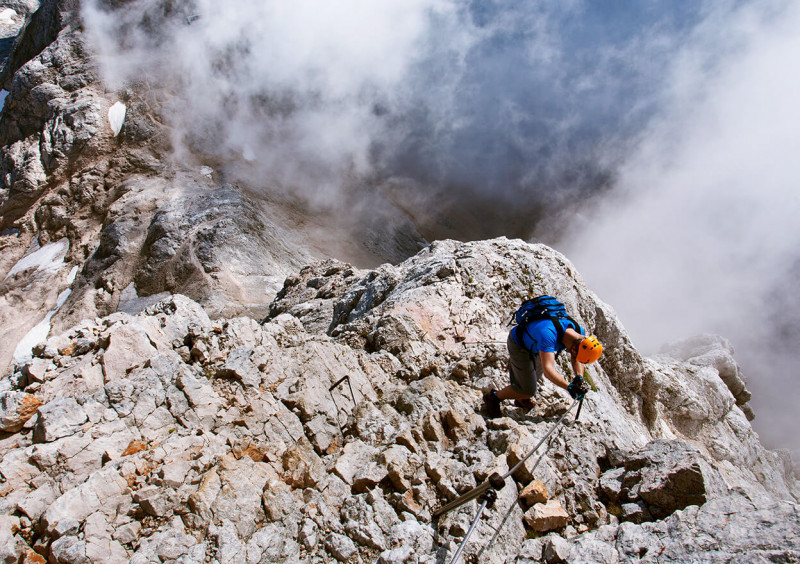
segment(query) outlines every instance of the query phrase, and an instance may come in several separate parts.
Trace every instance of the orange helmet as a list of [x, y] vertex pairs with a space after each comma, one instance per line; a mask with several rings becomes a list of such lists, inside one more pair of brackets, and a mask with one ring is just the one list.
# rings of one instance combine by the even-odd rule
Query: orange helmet
[[578, 362], [585, 364], [589, 364], [598, 360], [602, 353], [603, 347], [597, 338], [593, 334], [580, 342], [577, 358]]

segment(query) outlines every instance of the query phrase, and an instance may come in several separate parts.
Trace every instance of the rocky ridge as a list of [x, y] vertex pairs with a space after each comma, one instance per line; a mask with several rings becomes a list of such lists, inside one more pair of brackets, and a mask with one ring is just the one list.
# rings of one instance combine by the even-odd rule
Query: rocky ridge
[[[297, 562], [435, 562], [456, 549], [475, 514], [476, 501], [432, 521], [432, 510], [522, 459], [572, 402], [564, 392], [546, 384], [535, 409], [528, 414], [508, 405], [502, 418], [488, 421], [481, 412], [481, 390], [506, 382], [504, 352], [492, 343], [504, 335], [511, 305], [530, 292], [560, 294], [581, 323], [593, 328], [608, 352], [589, 372], [594, 386], [578, 419], [559, 430], [535, 472], [530, 458], [499, 492], [497, 504], [478, 525], [465, 552], [469, 559], [485, 546], [509, 507], [514, 509], [484, 561], [667, 562], [800, 558], [797, 488], [787, 456], [764, 449], [715, 364], [675, 359], [644, 359], [636, 352], [612, 311], [588, 290], [567, 260], [547, 247], [501, 239], [475, 243], [439, 242], [401, 264], [364, 272], [331, 260], [311, 265], [287, 280], [263, 324], [246, 317], [212, 320], [196, 302], [175, 294], [135, 315], [119, 313], [85, 322], [36, 346], [35, 356], [2, 381], [2, 511], [6, 532], [0, 545], [17, 558], [33, 550], [56, 562]], [[730, 354], [717, 340], [698, 339], [698, 358]]]

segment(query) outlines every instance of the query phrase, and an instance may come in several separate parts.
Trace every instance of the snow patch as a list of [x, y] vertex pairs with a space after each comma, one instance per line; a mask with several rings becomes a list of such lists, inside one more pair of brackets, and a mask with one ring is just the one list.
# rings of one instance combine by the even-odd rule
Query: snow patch
[[74, 266], [71, 270], [68, 276], [67, 280], [67, 284], [70, 285], [74, 282], [75, 279], [79, 269], [78, 266]]
[[15, 23], [14, 19], [18, 16], [17, 12], [15, 10], [8, 8], [4, 8], [0, 13], [0, 25], [11, 25]]
[[127, 109], [124, 103], [117, 102], [109, 108], [108, 115], [109, 123], [115, 137], [119, 134], [124, 123]]
[[5, 101], [5, 100], [9, 93], [8, 91], [4, 89], [0, 89], [0, 111], [1, 113], [4, 107]]
[[47, 244], [39, 248], [38, 242], [34, 241], [27, 253], [16, 263], [8, 273], [5, 278], [6, 279], [18, 273], [35, 268], [36, 272], [53, 273], [57, 272], [63, 265], [64, 259], [69, 249], [69, 239], [63, 238], [58, 241]]
[[[51, 326], [50, 322], [52, 318], [64, 304], [71, 293], [72, 289], [68, 288], [58, 295], [56, 307], [47, 314], [44, 319], [29, 331], [18, 344], [13, 354], [13, 364], [22, 361], [32, 358], [32, 349], [41, 342], [46, 340], [50, 332]], [[78, 271], [78, 266], [74, 266], [68, 275], [67, 282], [70, 286], [74, 281]]]
[[[14, 351], [12, 363], [16, 364], [32, 358], [32, 349], [39, 343], [46, 340], [51, 328], [50, 321], [57, 309], [47, 313], [45, 318], [28, 332], [18, 344]], [[66, 290], [62, 295], [66, 292], [69, 295], [70, 290]], [[61, 299], [61, 295], [59, 295], [59, 300]]]

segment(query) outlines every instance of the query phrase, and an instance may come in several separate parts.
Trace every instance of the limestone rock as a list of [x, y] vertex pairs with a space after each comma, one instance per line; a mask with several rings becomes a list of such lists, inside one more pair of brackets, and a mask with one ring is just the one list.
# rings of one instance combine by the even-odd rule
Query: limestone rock
[[524, 564], [532, 564], [541, 562], [543, 558], [543, 538], [535, 538], [533, 539], [529, 539], [524, 542], [517, 556], [517, 562]]
[[32, 522], [36, 522], [46, 510], [60, 495], [53, 481], [49, 481], [39, 486], [27, 495], [18, 504], [18, 509], [29, 518]]
[[22, 371], [26, 378], [26, 383], [42, 383], [45, 379], [48, 372], [54, 368], [53, 364], [48, 359], [40, 358], [33, 358], [22, 366]]
[[[616, 482], [625, 490], [619, 492], [630, 502], [643, 501], [657, 515], [662, 518], [671, 513], [690, 505], [701, 505], [709, 498], [727, 493], [719, 475], [705, 460], [698, 450], [681, 441], [656, 440], [650, 443], [640, 450], [623, 456], [624, 472], [614, 471], [602, 482], [606, 484], [604, 489], [619, 500], [620, 496], [616, 491]], [[627, 513], [635, 519], [640, 519], [648, 512], [634, 509]]]
[[208, 547], [205, 542], [199, 542], [191, 535], [175, 527], [168, 526], [146, 537], [142, 538], [130, 560], [131, 564], [144, 564], [157, 561], [175, 561], [196, 562], [204, 560]]
[[274, 524], [270, 524], [256, 531], [247, 543], [246, 548], [247, 562], [265, 562], [287, 564], [300, 561], [301, 557], [300, 545], [287, 533], [286, 529]]
[[328, 551], [338, 560], [342, 562], [346, 562], [357, 553], [357, 548], [351, 539], [343, 535], [335, 533], [331, 533], [325, 540], [325, 545]]
[[543, 545], [543, 553], [544, 561], [548, 564], [556, 564], [568, 561], [570, 555], [571, 549], [569, 542], [561, 536], [555, 535], [548, 535]]
[[324, 464], [314, 450], [309, 440], [302, 436], [301, 439], [285, 452], [282, 457], [282, 461], [284, 473], [283, 476], [287, 483], [296, 488], [316, 487], [321, 483], [325, 472]]
[[0, 518], [0, 562], [20, 562], [29, 548], [26, 542], [17, 534], [20, 530], [19, 519], [10, 516], [2, 515]]
[[[19, 515], [19, 539], [38, 537], [52, 559], [146, 562], [167, 561], [337, 562], [380, 558], [385, 562], [433, 561], [457, 545], [472, 520], [474, 502], [439, 518], [439, 530], [431, 528], [431, 512], [497, 473], [504, 474], [537, 444], [572, 404], [563, 391], [543, 382], [535, 410], [524, 414], [510, 407], [501, 419], [487, 420], [481, 414], [481, 392], [508, 381], [503, 351], [462, 346], [460, 339], [496, 338], [506, 333], [507, 312], [532, 284], [562, 291], [582, 323], [605, 335], [609, 354], [588, 369], [597, 389], [587, 396], [579, 421], [566, 417], [551, 437], [498, 494], [496, 509], [486, 512], [464, 557], [473, 557], [512, 507], [488, 559], [616, 562], [655, 554], [665, 540], [686, 562], [699, 558], [686, 544], [712, 542], [726, 559], [740, 557], [745, 548], [731, 536], [752, 525], [770, 539], [750, 543], [764, 558], [791, 560], [797, 550], [796, 484], [786, 457], [764, 448], [715, 367], [668, 358], [644, 359], [633, 349], [613, 313], [584, 287], [564, 258], [545, 247], [503, 240], [469, 243], [442, 242], [402, 264], [361, 272], [336, 264], [311, 268], [275, 302], [290, 307], [261, 323], [249, 317], [211, 319], [200, 304], [176, 293], [137, 312], [87, 319], [35, 347], [32, 358], [0, 381], [6, 394], [34, 393], [46, 402], [21, 430], [0, 438], [0, 514]], [[524, 515], [516, 500], [520, 486], [532, 506]], [[526, 540], [526, 529], [559, 534]], [[523, 276], [524, 268], [535, 269], [541, 278]], [[326, 327], [321, 319], [339, 313]]]
[[722, 337], [711, 335], [699, 335], [664, 345], [659, 353], [661, 353], [696, 366], [709, 366], [714, 368], [735, 398], [738, 405], [743, 406], [750, 400], [751, 394], [746, 388], [746, 384], [740, 368], [733, 357], [734, 351], [730, 342]]
[[303, 267], [299, 272], [286, 278], [281, 289], [270, 307], [268, 319], [273, 319], [283, 313], [289, 313], [300, 320], [309, 332], [325, 332], [329, 329], [333, 315], [334, 303], [351, 283], [355, 282], [364, 272], [349, 265], [332, 259], [329, 259]]
[[104, 378], [106, 382], [119, 378], [124, 378], [129, 371], [143, 364], [155, 354], [156, 350], [144, 329], [133, 324], [121, 324], [110, 329], [107, 337], [109, 343], [103, 355], [103, 366]]
[[520, 494], [520, 498], [526, 501], [529, 505], [533, 505], [541, 503], [547, 503], [549, 497], [545, 486], [540, 480], [535, 480], [525, 487]]
[[[701, 336], [674, 343], [653, 359], [637, 351], [612, 308], [593, 293], [567, 258], [543, 245], [502, 238], [474, 242], [437, 241], [408, 257], [421, 238], [412, 226], [359, 226], [355, 242], [334, 241], [323, 214], [305, 214], [301, 204], [274, 193], [267, 199], [227, 180], [236, 176], [236, 158], [213, 162], [188, 139], [190, 164], [174, 158], [173, 130], [163, 102], [176, 91], [151, 82], [115, 88], [102, 81], [79, 1], [11, 0], [18, 35], [0, 73], [7, 95], [0, 125], [0, 440], [0, 560], [71, 562], [435, 562], [457, 546], [475, 514], [473, 501], [431, 523], [432, 510], [519, 462], [572, 404], [564, 392], [544, 381], [534, 409], [525, 414], [506, 403], [503, 418], [487, 421], [481, 411], [481, 393], [508, 383], [505, 346], [509, 317], [521, 300], [535, 294], [557, 295], [577, 320], [601, 339], [606, 353], [587, 370], [594, 384], [577, 422], [570, 417], [499, 493], [495, 509], [485, 512], [463, 559], [474, 559], [509, 507], [513, 509], [493, 548], [481, 561], [593, 562], [796, 561], [800, 558], [797, 483], [789, 456], [764, 447], [750, 424], [749, 390], [730, 343], [720, 336]], [[196, 16], [184, 2], [164, 12], [155, 3], [140, 14], [144, 23], [168, 19], [178, 32], [192, 32]], [[345, 249], [363, 265], [390, 257], [396, 262], [364, 269], [327, 257], [330, 248]], [[119, 101], [127, 107], [125, 122], [115, 137], [107, 123], [108, 108]], [[534, 505], [524, 515], [516, 500], [519, 485], [537, 484], [521, 494]], [[561, 532], [528, 539], [530, 529]], [[104, 2], [111, 15], [126, 2]], [[149, 33], [149, 23], [128, 30]]]
[[236, 461], [233, 457], [227, 456], [222, 459], [219, 473], [220, 489], [210, 507], [211, 512], [217, 521], [228, 521], [234, 524], [237, 534], [242, 538], [247, 538], [254, 533], [259, 523], [263, 523], [265, 517], [262, 505], [262, 493], [269, 479], [278, 479], [275, 472], [268, 464], [255, 462], [247, 456]]
[[42, 517], [42, 525], [47, 534], [60, 536], [77, 533], [82, 521], [92, 514], [99, 511], [112, 519], [119, 508], [123, 507], [130, 498], [128, 483], [115, 469], [110, 468], [93, 474], [87, 481], [63, 494], [47, 509]]
[[37, 411], [42, 404], [41, 400], [34, 395], [21, 392], [16, 392], [11, 391], [0, 393], [0, 430], [4, 432], [14, 433], [20, 430], [23, 426]]
[[434, 552], [435, 543], [433, 533], [428, 526], [426, 527], [414, 520], [407, 520], [392, 527], [391, 536], [395, 548], [389, 549], [380, 554], [380, 558], [384, 561], [392, 564], [411, 561], [420, 554], [430, 554]]
[[569, 521], [569, 516], [564, 509], [559, 501], [555, 499], [551, 499], [544, 503], [537, 503], [525, 513], [525, 519], [528, 524], [534, 531], [543, 532], [565, 528]]
[[233, 350], [226, 358], [225, 362], [221, 369], [216, 373], [216, 377], [221, 378], [234, 378], [242, 382], [243, 385], [253, 388], [257, 388], [262, 380], [258, 368], [251, 359], [253, 350], [247, 347], [241, 347]]
[[707, 560], [726, 561], [756, 559], [792, 561], [800, 556], [800, 550], [795, 541], [786, 541], [786, 534], [794, 534], [800, 525], [796, 507], [793, 503], [771, 501], [767, 499], [751, 500], [735, 494], [715, 499], [699, 507], [693, 506], [673, 514], [667, 520], [640, 524], [628, 523], [583, 535], [573, 543], [570, 558], [577, 561], [609, 561], [610, 557], [622, 561], [628, 559], [643, 559], [651, 555], [661, 562], [672, 563]]
[[35, 439], [40, 442], [51, 442], [78, 432], [88, 420], [88, 416], [82, 407], [72, 398], [63, 398], [50, 402], [39, 409], [39, 415], [34, 432]]
[[[136, 288], [147, 294], [169, 291], [179, 291], [201, 302], [215, 315], [235, 316], [246, 311], [245, 307], [253, 303], [253, 293], [262, 292], [265, 282], [276, 293], [289, 268], [303, 255], [301, 249], [297, 249], [299, 256], [282, 255], [277, 261], [275, 254], [282, 251], [283, 245], [274, 245], [277, 226], [250, 200], [232, 186], [227, 185], [205, 193], [189, 194], [178, 200], [166, 203], [153, 217], [142, 250], [146, 259], [135, 276]], [[263, 303], [261, 311], [265, 312], [267, 304]]]
[[344, 482], [350, 485], [357, 491], [363, 491], [376, 485], [388, 474], [388, 470], [377, 462], [378, 450], [360, 441], [356, 441], [346, 444], [333, 469]]

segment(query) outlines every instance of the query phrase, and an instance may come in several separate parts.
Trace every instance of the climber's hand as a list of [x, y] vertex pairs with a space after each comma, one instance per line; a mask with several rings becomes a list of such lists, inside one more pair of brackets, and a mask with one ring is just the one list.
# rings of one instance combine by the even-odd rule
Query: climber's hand
[[572, 380], [567, 388], [567, 390], [572, 398], [578, 400], [582, 400], [586, 394], [589, 390], [588, 386], [582, 377], [578, 376]]

